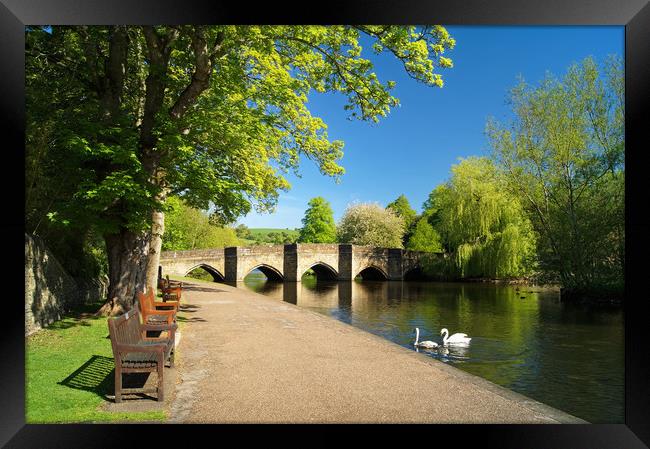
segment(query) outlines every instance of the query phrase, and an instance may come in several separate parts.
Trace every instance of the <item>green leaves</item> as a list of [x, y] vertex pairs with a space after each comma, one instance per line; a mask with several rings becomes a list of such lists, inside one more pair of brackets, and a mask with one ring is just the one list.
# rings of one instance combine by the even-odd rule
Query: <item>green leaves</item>
[[333, 216], [333, 212], [328, 201], [321, 197], [316, 197], [309, 200], [308, 207], [302, 220], [303, 227], [301, 228], [298, 241], [302, 243], [332, 243], [336, 242], [336, 227]]
[[433, 252], [443, 252], [444, 250], [442, 244], [440, 235], [429, 222], [426, 214], [417, 220], [413, 231], [407, 243], [406, 248], [410, 250]]
[[[325, 122], [311, 113], [306, 105], [312, 91], [341, 93], [348, 99], [345, 109], [355, 118], [376, 122], [400, 102], [390, 93], [396, 83], [382, 80], [359, 44], [361, 32], [378, 44], [374, 50], [389, 52], [400, 60], [411, 77], [430, 86], [443, 86], [438, 70], [451, 65], [441, 54], [455, 44], [443, 27], [263, 26], [186, 25], [182, 26], [53, 26], [50, 33], [36, 26], [26, 29], [26, 68], [28, 141], [27, 218], [35, 231], [48, 216], [52, 223], [67, 223], [72, 228], [97, 231], [110, 241], [108, 252], [131, 261], [132, 265], [111, 262], [111, 293], [135, 291], [142, 263], [137, 251], [146, 251], [153, 213], [168, 209], [164, 203], [167, 195], [181, 195], [189, 208], [211, 211], [211, 223], [230, 223], [253, 208], [259, 211], [273, 210], [280, 191], [290, 189], [285, 173], [299, 174], [299, 162], [306, 158], [316, 163], [322, 174], [338, 180], [342, 173], [343, 142], [330, 138]], [[118, 290], [113, 284], [125, 282]]]
[[348, 206], [341, 219], [337, 229], [338, 239], [340, 243], [347, 243], [388, 248], [403, 248], [402, 237], [404, 233], [404, 222], [402, 218], [398, 216], [390, 209], [384, 209], [380, 205], [372, 203], [362, 203]]
[[[317, 163], [322, 174], [337, 178], [345, 172], [338, 162], [343, 157], [343, 142], [329, 139], [326, 124], [306, 108], [309, 92], [341, 92], [349, 99], [345, 109], [361, 120], [378, 121], [400, 102], [389, 93], [396, 83], [381, 81], [359, 43], [360, 32], [375, 40], [375, 51], [387, 51], [399, 58], [412, 78], [430, 85], [441, 85], [436, 69], [451, 66], [441, 54], [455, 44], [443, 27], [260, 26], [156, 27], [147, 29], [136, 27], [127, 28], [128, 41], [111, 41], [119, 32], [111, 27], [53, 27], [51, 35], [38, 28], [28, 30], [28, 86], [31, 118], [39, 120], [47, 100], [45, 92], [57, 99], [55, 115], [60, 136], [56, 148], [63, 156], [56, 170], [76, 173], [86, 191], [74, 194], [77, 209], [95, 214], [119, 197], [119, 209], [160, 208], [161, 204], [149, 201], [158, 187], [185, 193], [188, 201], [198, 207], [214, 204], [217, 215], [227, 221], [249, 210], [252, 202], [260, 210], [269, 210], [277, 200], [277, 191], [290, 188], [282, 174], [297, 170], [301, 155]], [[197, 95], [185, 95], [193, 82], [202, 57], [210, 58], [207, 87]], [[125, 51], [124, 74], [112, 79], [109, 64], [118, 51]], [[183, 115], [169, 113], [183, 95], [192, 102], [182, 107]], [[200, 44], [205, 42], [206, 54], [199, 54]], [[45, 67], [48, 79], [38, 76]], [[116, 210], [101, 219], [119, 215]], [[67, 76], [71, 68], [76, 77]], [[153, 87], [162, 86], [159, 94]]]
[[[454, 257], [456, 277], [491, 277], [496, 278], [521, 276], [529, 273], [534, 266], [535, 238], [532, 227], [518, 198], [507, 190], [505, 180], [498, 171], [496, 166], [487, 158], [470, 157], [452, 167], [452, 176], [447, 183], [434, 189], [425, 205], [427, 220], [423, 219], [418, 223], [419, 232], [429, 236], [431, 245], [435, 246], [437, 242], [436, 237], [441, 236], [445, 244]], [[428, 230], [426, 224], [435, 223], [436, 234]]]
[[240, 242], [233, 228], [219, 226], [211, 223], [207, 213], [191, 207], [181, 198], [172, 195], [167, 201], [165, 207], [167, 212], [165, 216], [165, 228], [162, 250], [186, 250], [208, 248], [214, 248], [230, 246], [237, 246]]
[[390, 209], [398, 216], [404, 220], [405, 227], [408, 228], [412, 225], [415, 220], [417, 215], [416, 211], [412, 209], [409, 202], [407, 198], [402, 194], [397, 199], [390, 203], [385, 208]]
[[493, 157], [501, 168], [510, 191], [519, 196], [538, 235], [538, 251], [542, 266], [546, 272], [558, 279], [568, 288], [589, 288], [597, 284], [622, 284], [624, 261], [624, 213], [624, 143], [623, 74], [620, 58], [612, 57], [600, 67], [590, 58], [571, 66], [561, 80], [549, 74], [538, 86], [530, 86], [522, 82], [512, 90], [510, 99], [515, 115], [514, 121], [505, 126], [493, 121], [488, 122], [487, 132], [493, 151]]

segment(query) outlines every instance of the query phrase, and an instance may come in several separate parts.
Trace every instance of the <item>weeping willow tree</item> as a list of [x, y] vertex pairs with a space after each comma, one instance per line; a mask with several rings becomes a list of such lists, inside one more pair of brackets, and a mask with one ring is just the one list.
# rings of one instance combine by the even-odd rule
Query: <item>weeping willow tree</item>
[[433, 215], [436, 229], [440, 234], [451, 257], [447, 261], [447, 272], [454, 277], [465, 278], [469, 277], [502, 278], [524, 276], [532, 272], [535, 264], [535, 238], [532, 226], [517, 198], [509, 194], [497, 169], [491, 161], [485, 158], [471, 157], [452, 167], [452, 176], [448, 182], [435, 188], [426, 204]]

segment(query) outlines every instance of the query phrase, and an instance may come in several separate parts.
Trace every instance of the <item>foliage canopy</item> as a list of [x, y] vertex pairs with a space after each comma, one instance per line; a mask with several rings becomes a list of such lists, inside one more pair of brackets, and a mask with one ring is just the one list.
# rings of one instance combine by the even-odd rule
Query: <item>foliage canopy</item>
[[561, 80], [549, 74], [538, 86], [530, 86], [523, 81], [512, 90], [510, 98], [515, 118], [505, 126], [492, 119], [486, 127], [495, 160], [502, 170], [509, 189], [521, 199], [538, 236], [538, 252], [543, 269], [569, 289], [582, 290], [599, 286], [622, 287], [624, 272], [624, 84], [622, 60], [612, 57], [600, 69], [590, 57], [571, 66]]
[[443, 248], [440, 235], [429, 222], [428, 215], [425, 213], [422, 217], [418, 218], [415, 222], [412, 233], [409, 238], [406, 247], [406, 249], [418, 251], [437, 252], [443, 252]]
[[310, 200], [308, 204], [308, 208], [302, 221], [303, 226], [300, 231], [300, 235], [298, 241], [302, 243], [332, 243], [336, 242], [336, 225], [333, 216], [333, 212], [328, 201], [321, 197], [315, 197]]
[[179, 26], [75, 26], [27, 27], [26, 38], [27, 135], [27, 218], [37, 224], [44, 218], [68, 228], [92, 228], [105, 239], [109, 271], [109, 296], [129, 306], [141, 285], [155, 285], [155, 274], [169, 195], [181, 195], [189, 207], [213, 211], [213, 219], [228, 224], [254, 207], [261, 211], [273, 209], [280, 191], [290, 188], [284, 174], [297, 170], [301, 155], [316, 162], [323, 175], [340, 177], [343, 142], [329, 139], [326, 124], [306, 108], [311, 92], [340, 92], [348, 99], [345, 108], [353, 119], [377, 121], [400, 103], [391, 93], [396, 83], [379, 79], [370, 60], [362, 56], [361, 34], [370, 39], [374, 53], [387, 52], [400, 60], [409, 76], [427, 85], [443, 87], [439, 70], [453, 66], [444, 53], [456, 43], [442, 26], [277, 26], [183, 25]]
[[518, 276], [526, 274], [533, 268], [535, 249], [535, 238], [532, 227], [517, 197], [509, 193], [504, 187], [504, 181], [493, 163], [487, 158], [470, 157], [453, 166], [450, 180], [434, 189], [427, 203], [431, 207], [430, 214], [435, 214], [437, 223], [436, 228], [446, 244], [448, 251], [454, 254], [455, 268], [458, 277], [489, 277], [496, 278]]
[[398, 216], [390, 209], [386, 209], [375, 203], [361, 203], [351, 205], [346, 209], [337, 229], [339, 242], [352, 244], [390, 248], [402, 248], [402, 239], [404, 232], [404, 222], [402, 218]]
[[210, 222], [208, 214], [185, 204], [181, 198], [173, 196], [167, 199], [168, 211], [165, 216], [165, 231], [162, 248], [164, 250], [185, 250], [234, 246], [240, 245], [240, 241], [234, 229], [217, 225]]

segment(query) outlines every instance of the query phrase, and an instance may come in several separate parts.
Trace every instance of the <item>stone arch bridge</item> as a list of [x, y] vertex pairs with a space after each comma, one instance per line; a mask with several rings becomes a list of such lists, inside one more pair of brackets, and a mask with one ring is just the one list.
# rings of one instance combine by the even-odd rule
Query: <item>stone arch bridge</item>
[[346, 244], [290, 244], [286, 245], [266, 245], [181, 251], [165, 251], [161, 253], [160, 264], [163, 275], [173, 275], [184, 276], [194, 269], [202, 268], [212, 275], [215, 281], [235, 282], [240, 281], [254, 269], [260, 269], [270, 280], [281, 281], [299, 281], [304, 273], [310, 269], [314, 271], [318, 279], [339, 280], [352, 280], [358, 276], [371, 280], [403, 280], [418, 274], [421, 268], [421, 261], [425, 255], [433, 255], [443, 258], [443, 253], [431, 253], [389, 248], [379, 248]]

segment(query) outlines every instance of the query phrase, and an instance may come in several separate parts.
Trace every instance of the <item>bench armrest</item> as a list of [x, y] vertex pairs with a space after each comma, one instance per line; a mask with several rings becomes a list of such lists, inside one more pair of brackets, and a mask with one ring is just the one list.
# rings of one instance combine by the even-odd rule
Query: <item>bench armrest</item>
[[177, 326], [176, 322], [172, 324], [142, 324], [142, 330], [147, 331], [165, 331], [176, 330], [178, 326]]
[[164, 315], [175, 316], [176, 314], [176, 310], [156, 310], [148, 312], [145, 314], [142, 315], [161, 315], [166, 316]]
[[144, 352], [142, 353], [151, 352], [164, 352], [167, 347], [167, 344], [146, 344], [148, 345], [140, 344], [119, 344], [119, 342], [116, 346], [117, 352], [121, 353], [136, 352]]
[[153, 303], [154, 307], [173, 307], [174, 309], [178, 309], [179, 305], [179, 301], [156, 301]]

